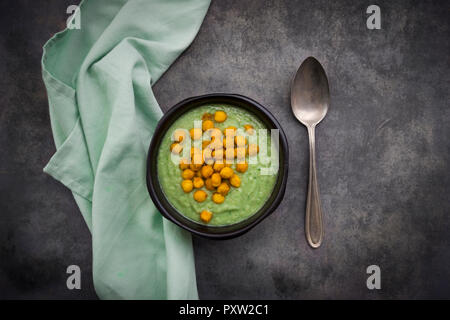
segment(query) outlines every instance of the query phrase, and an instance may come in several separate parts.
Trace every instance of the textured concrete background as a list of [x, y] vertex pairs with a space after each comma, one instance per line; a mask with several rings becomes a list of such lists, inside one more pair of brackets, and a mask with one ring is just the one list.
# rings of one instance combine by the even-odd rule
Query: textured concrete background
[[[212, 92], [230, 92], [244, 94], [257, 100], [269, 108], [286, 130], [291, 150], [290, 172], [285, 199], [274, 214], [249, 233], [237, 239], [221, 242], [194, 238], [199, 293], [201, 298], [277, 298], [300, 299], [327, 298], [450, 298], [450, 179], [449, 38], [449, 1], [376, 1], [382, 11], [382, 30], [367, 30], [365, 10], [371, 1], [237, 1], [213, 1], [200, 33], [193, 44], [155, 86], [155, 94], [164, 110], [186, 97]], [[51, 133], [46, 96], [40, 73], [41, 47], [50, 36], [64, 27], [66, 17], [65, 10], [72, 0], [4, 1], [0, 4], [0, 60], [0, 298], [95, 298], [91, 275], [91, 237], [71, 195], [62, 185], [42, 173], [42, 169], [55, 150]], [[289, 102], [289, 82], [299, 64], [309, 55], [317, 56], [327, 71], [331, 88], [330, 112], [317, 129], [318, 166], [326, 233], [323, 247], [314, 251], [307, 246], [304, 237], [304, 215], [308, 162], [306, 130], [292, 117]], [[71, 264], [79, 264], [82, 270], [82, 290], [67, 291], [65, 268]], [[378, 264], [382, 271], [382, 291], [369, 291], [366, 287], [366, 266]]]

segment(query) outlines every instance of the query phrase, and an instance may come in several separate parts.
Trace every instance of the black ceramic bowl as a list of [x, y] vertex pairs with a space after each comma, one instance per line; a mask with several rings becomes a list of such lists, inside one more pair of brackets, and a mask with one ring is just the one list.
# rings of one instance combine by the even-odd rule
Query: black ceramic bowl
[[[233, 94], [226, 94], [218, 93], [189, 98], [179, 103], [170, 109], [162, 118], [159, 122], [154, 133], [149, 149], [147, 161], [147, 185], [149, 193], [155, 205], [163, 216], [179, 226], [197, 235], [214, 239], [225, 239], [235, 237], [243, 234], [249, 230], [273, 212], [280, 203], [284, 195], [286, 186], [288, 171], [288, 146], [286, 137], [279, 123], [267, 109], [255, 101], [244, 96]], [[213, 103], [228, 104], [243, 108], [252, 113], [266, 125], [270, 129], [279, 129], [279, 170], [277, 180], [271, 195], [261, 209], [256, 213], [247, 219], [235, 224], [224, 226], [210, 226], [197, 223], [187, 218], [177, 211], [169, 202], [165, 196], [158, 180], [157, 167], [157, 156], [160, 146], [161, 141], [167, 131], [176, 119], [189, 110], [201, 105]]]

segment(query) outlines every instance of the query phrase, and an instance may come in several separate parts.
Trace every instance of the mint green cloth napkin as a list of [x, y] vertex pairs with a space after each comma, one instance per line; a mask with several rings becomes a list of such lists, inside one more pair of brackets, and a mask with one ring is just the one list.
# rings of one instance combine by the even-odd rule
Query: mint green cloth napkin
[[51, 123], [57, 150], [44, 170], [70, 189], [92, 234], [93, 250], [93, 278], [97, 295], [103, 299], [198, 299], [192, 244], [190, 235], [162, 217], [157, 211], [149, 196], [145, 183], [147, 150], [156, 125], [162, 113], [152, 92], [151, 87], [195, 37], [209, 6], [209, 0], [84, 0], [80, 6], [81, 29], [67, 29], [57, 34], [45, 44], [42, 62], [43, 77], [48, 93]]

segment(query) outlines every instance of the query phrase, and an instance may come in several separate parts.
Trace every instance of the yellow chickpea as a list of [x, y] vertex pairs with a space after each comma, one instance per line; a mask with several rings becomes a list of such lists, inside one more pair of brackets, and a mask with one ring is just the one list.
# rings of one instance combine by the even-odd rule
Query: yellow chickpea
[[202, 177], [201, 170], [197, 170], [199, 171], [196, 171], [195, 175], [196, 177], [200, 177], [201, 178]]
[[222, 133], [220, 129], [216, 128], [212, 128], [207, 131], [207, 135], [211, 137], [211, 141], [214, 142], [214, 141], [218, 141], [220, 142], [222, 138]]
[[247, 139], [243, 136], [235, 136], [235, 142], [238, 147], [244, 147], [246, 145], [247, 141]]
[[224, 196], [226, 196], [228, 193], [230, 189], [230, 187], [227, 183], [223, 182], [222, 182], [217, 189], [217, 192], [223, 195]]
[[234, 148], [234, 141], [231, 136], [231, 138], [227, 139], [228, 138], [223, 138], [223, 147], [226, 148]]
[[247, 171], [248, 167], [248, 163], [246, 162], [242, 163], [240, 163], [236, 164], [236, 171], [243, 173]]
[[191, 192], [193, 189], [193, 184], [192, 180], [184, 180], [181, 182], [181, 186], [184, 192], [187, 193]]
[[212, 216], [212, 213], [210, 211], [204, 210], [200, 213], [200, 218], [203, 222], [207, 223], [211, 220]]
[[221, 148], [222, 148], [222, 144], [221, 140], [211, 140], [209, 144], [205, 149], [210, 149], [211, 152], [216, 149]]
[[209, 165], [212, 166], [214, 163], [214, 158], [210, 157], [204, 157], [204, 162], [207, 164], [205, 165]]
[[172, 143], [170, 147], [171, 152], [174, 154], [180, 154], [183, 148], [181, 145], [182, 144], [176, 143]]
[[233, 163], [233, 161], [236, 155], [236, 151], [235, 148], [228, 148], [230, 149], [226, 149], [225, 153], [226, 163]]
[[204, 182], [202, 178], [200, 177], [194, 177], [193, 184], [194, 188], [199, 189], [203, 187], [204, 186]]
[[213, 175], [212, 173], [211, 180], [211, 185], [214, 187], [218, 187], [221, 183], [222, 182], [221, 175], [218, 173], [214, 173]]
[[186, 180], [192, 179], [194, 177], [195, 173], [190, 169], [186, 169], [184, 170], [183, 170], [182, 174], [182, 178]]
[[202, 141], [202, 149], [204, 149], [212, 142], [209, 140], [206, 140]]
[[198, 148], [192, 147], [190, 151], [190, 154], [191, 158], [195, 156], [193, 155], [200, 154], [202, 153]]
[[180, 143], [184, 140], [186, 136], [186, 132], [184, 130], [180, 129], [176, 129], [173, 134], [173, 140]]
[[205, 186], [207, 190], [214, 191], [215, 189], [212, 185], [212, 180], [211, 178], [207, 178], [205, 181]]
[[204, 113], [202, 116], [202, 120], [213, 120], [213, 115], [209, 113]]
[[225, 179], [227, 179], [231, 178], [234, 173], [232, 168], [228, 167], [224, 167], [220, 172], [220, 176]]
[[199, 170], [202, 164], [203, 165], [204, 162], [203, 153], [199, 151], [200, 152], [195, 152], [192, 156], [192, 160], [191, 162], [196, 165], [199, 165], [199, 169], [198, 167]]
[[189, 168], [193, 171], [198, 171], [202, 168], [202, 164], [200, 163], [191, 163], [189, 166]]
[[191, 139], [196, 140], [200, 139], [202, 136], [202, 129], [198, 128], [192, 128], [191, 130], [190, 128], [189, 134], [190, 132]]
[[219, 110], [220, 111], [216, 111], [214, 115], [214, 120], [219, 123], [220, 123], [224, 122], [227, 118], [227, 114], [223, 111]]
[[205, 148], [202, 153], [203, 153], [203, 157], [206, 158], [210, 158], [214, 157], [212, 155], [212, 150], [211, 146], [209, 146]]
[[194, 154], [194, 157], [192, 157], [192, 162], [195, 164], [202, 166], [203, 164], [203, 157], [201, 153], [197, 154]]
[[221, 148], [219, 149], [213, 150], [212, 153], [212, 157], [213, 157], [215, 161], [219, 162], [223, 162], [224, 152], [223, 154], [223, 149]]
[[203, 150], [203, 158], [204, 162], [208, 165], [213, 165], [214, 163], [214, 159], [212, 155], [212, 151], [211, 148], [208, 147]]
[[220, 172], [222, 169], [223, 168], [225, 167], [225, 164], [221, 163], [215, 163], [213, 167], [213, 168], [215, 172]]
[[224, 166], [226, 167], [230, 167], [231, 169], [233, 162], [234, 164], [234, 160], [231, 158], [226, 158], [224, 162]]
[[205, 191], [201, 190], [198, 190], [194, 192], [193, 196], [194, 200], [198, 202], [202, 202], [206, 200], [207, 196], [207, 193]]
[[245, 126], [244, 124], [244, 129], [247, 134], [252, 135], [254, 134], [254, 127], [252, 125], [248, 124], [246, 124]]
[[239, 162], [241, 162], [245, 159], [246, 151], [245, 147], [239, 147], [234, 150], [236, 150], [235, 155]]
[[225, 198], [222, 194], [218, 193], [214, 193], [212, 196], [213, 203], [214, 201], [216, 204], [220, 204], [224, 202]]
[[179, 163], [179, 167], [181, 170], [185, 170], [185, 169], [189, 168], [189, 163], [187, 162], [190, 162], [186, 159], [181, 159]]
[[256, 144], [249, 144], [248, 148], [248, 152], [249, 156], [254, 156], [259, 153], [259, 146]]
[[240, 187], [241, 183], [240, 177], [236, 174], [233, 174], [229, 181], [232, 186], [237, 188]]
[[206, 131], [213, 128], [214, 126], [214, 125], [213, 121], [209, 120], [204, 120], [202, 123], [202, 130], [205, 131]]
[[237, 128], [233, 126], [230, 126], [226, 128], [223, 131], [224, 135], [227, 136], [227, 135], [230, 136], [234, 136], [236, 132]]
[[214, 172], [214, 170], [212, 166], [210, 165], [206, 165], [201, 168], [201, 173], [204, 178], [209, 178]]

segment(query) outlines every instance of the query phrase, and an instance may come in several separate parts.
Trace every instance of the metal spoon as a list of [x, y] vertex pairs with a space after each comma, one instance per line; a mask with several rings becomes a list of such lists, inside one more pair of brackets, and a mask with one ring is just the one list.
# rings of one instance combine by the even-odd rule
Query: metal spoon
[[305, 224], [305, 230], [307, 241], [311, 247], [317, 248], [321, 245], [323, 237], [323, 229], [322, 214], [316, 172], [315, 149], [315, 127], [325, 116], [328, 110], [329, 100], [329, 90], [327, 77], [323, 68], [319, 62], [313, 57], [308, 57], [300, 66], [292, 82], [291, 91], [291, 104], [293, 112], [296, 117], [301, 123], [307, 127], [309, 136], [310, 163], [308, 192], [306, 209]]

